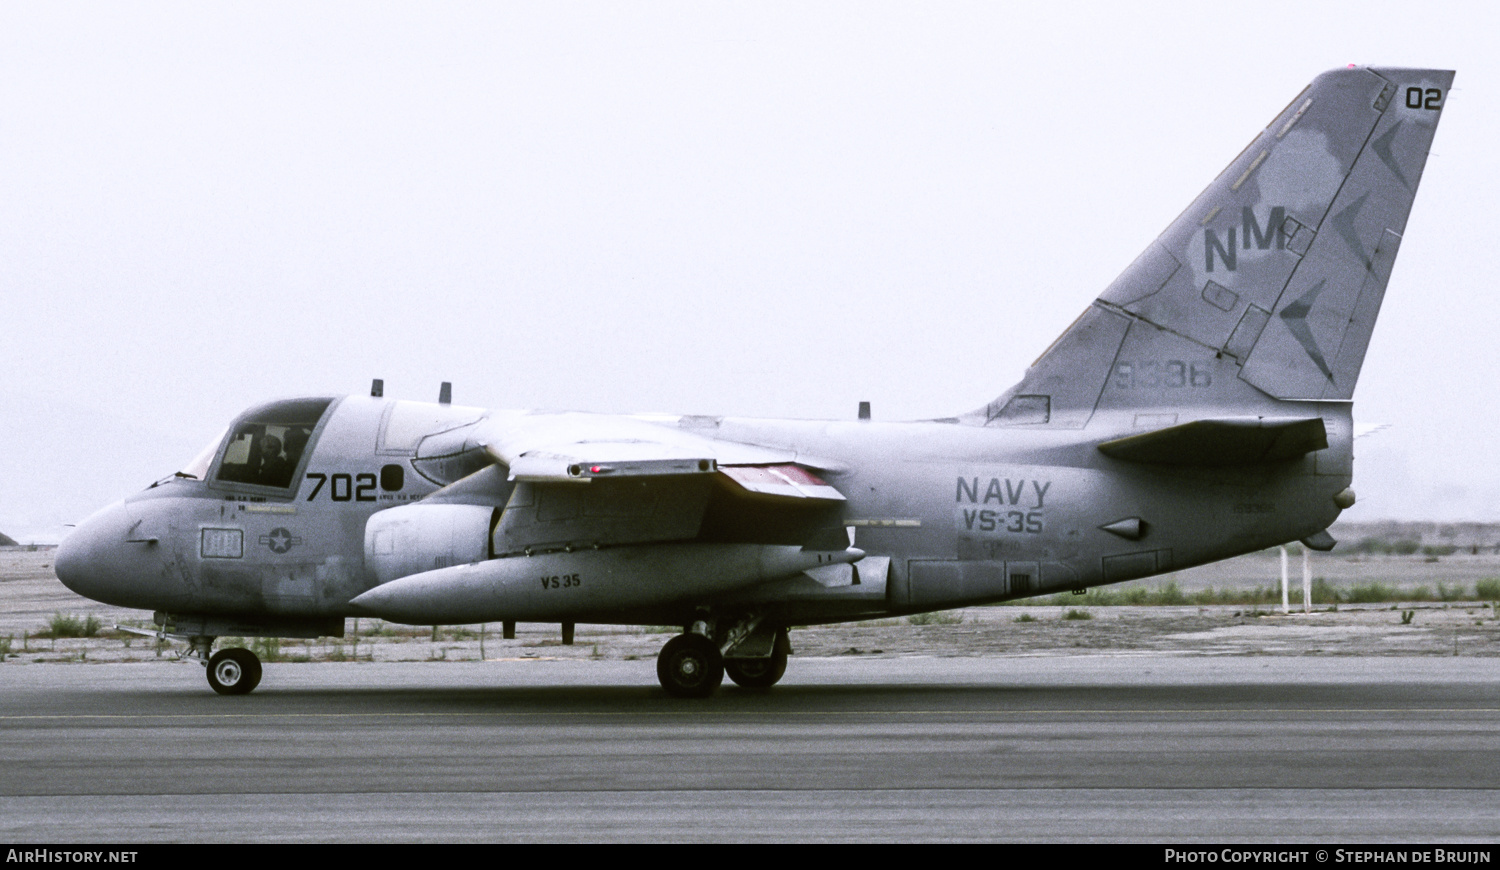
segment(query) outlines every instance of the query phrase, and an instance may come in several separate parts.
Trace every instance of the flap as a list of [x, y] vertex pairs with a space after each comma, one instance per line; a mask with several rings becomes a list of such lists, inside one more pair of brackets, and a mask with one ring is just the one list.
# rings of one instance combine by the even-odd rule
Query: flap
[[1293, 459], [1328, 446], [1324, 422], [1321, 417], [1294, 419], [1247, 417], [1204, 419], [1101, 443], [1097, 448], [1106, 455], [1124, 461], [1148, 464], [1206, 467], [1244, 465]]
[[838, 490], [804, 468], [789, 464], [758, 466], [724, 466], [718, 470], [749, 493], [777, 498], [810, 499], [845, 502], [844, 497]]

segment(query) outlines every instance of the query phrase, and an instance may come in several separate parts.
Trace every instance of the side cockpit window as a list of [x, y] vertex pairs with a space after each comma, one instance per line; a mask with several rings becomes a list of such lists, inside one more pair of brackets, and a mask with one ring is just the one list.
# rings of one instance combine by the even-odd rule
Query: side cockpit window
[[290, 487], [316, 426], [333, 400], [329, 398], [280, 401], [253, 409], [232, 424], [215, 479], [221, 482], [241, 483], [285, 489]]

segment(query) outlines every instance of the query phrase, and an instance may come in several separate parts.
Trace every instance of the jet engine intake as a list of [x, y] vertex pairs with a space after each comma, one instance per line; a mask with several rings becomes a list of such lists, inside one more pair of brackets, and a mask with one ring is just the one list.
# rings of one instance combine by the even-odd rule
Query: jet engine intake
[[376, 576], [381, 585], [399, 578], [436, 569], [482, 561], [489, 557], [489, 535], [496, 507], [453, 504], [417, 504], [396, 507], [375, 513], [366, 523], [364, 546], [366, 565]]

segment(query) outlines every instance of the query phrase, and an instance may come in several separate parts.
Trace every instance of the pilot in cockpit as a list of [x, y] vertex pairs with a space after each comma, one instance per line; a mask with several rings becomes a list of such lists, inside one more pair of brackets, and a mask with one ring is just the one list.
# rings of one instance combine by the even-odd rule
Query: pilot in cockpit
[[264, 485], [284, 488], [289, 484], [292, 466], [282, 455], [282, 442], [275, 436], [267, 434], [260, 441], [261, 462], [257, 474], [257, 482]]

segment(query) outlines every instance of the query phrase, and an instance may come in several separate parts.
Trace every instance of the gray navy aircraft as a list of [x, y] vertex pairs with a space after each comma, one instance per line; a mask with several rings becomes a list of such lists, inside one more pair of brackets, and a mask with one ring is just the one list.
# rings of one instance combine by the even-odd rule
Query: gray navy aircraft
[[154, 610], [155, 636], [183, 641], [220, 694], [249, 693], [261, 678], [261, 663], [248, 649], [212, 649], [220, 636], [341, 637], [348, 616], [418, 625], [544, 622], [682, 625], [658, 656], [659, 681], [673, 696], [708, 696], [728, 676], [743, 687], [771, 687], [786, 671], [790, 628], [999, 602], [1147, 577], [1298, 540], [1317, 550], [1334, 546], [1327, 527], [1353, 503], [1351, 399], [1453, 75], [1451, 71], [1349, 67], [1318, 76], [1029, 368], [1021, 382], [983, 407], [951, 418], [912, 422], [822, 421], [501, 411], [451, 405], [447, 386], [436, 405], [384, 398], [378, 381], [370, 396], [295, 398], [250, 408], [183, 470], [93, 515], [65, 539], [55, 558], [57, 576], [72, 590], [107, 604]]

